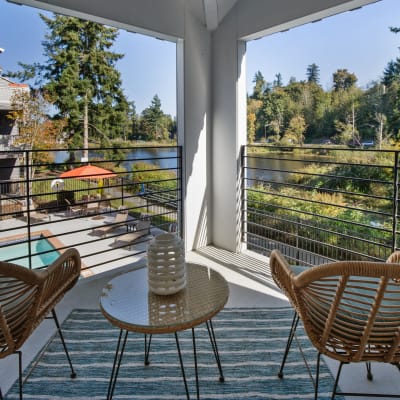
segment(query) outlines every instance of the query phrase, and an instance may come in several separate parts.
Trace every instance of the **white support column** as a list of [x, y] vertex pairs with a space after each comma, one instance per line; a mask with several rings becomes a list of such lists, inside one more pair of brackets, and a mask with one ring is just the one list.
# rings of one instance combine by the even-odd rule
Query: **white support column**
[[212, 199], [213, 209], [212, 216], [213, 228], [212, 242], [216, 245], [231, 251], [240, 251], [240, 231], [241, 227], [240, 218], [240, 155], [241, 145], [246, 144], [246, 86], [245, 57], [246, 47], [245, 42], [237, 41], [236, 22], [236, 14], [232, 12], [214, 34], [213, 39], [213, 130]]
[[211, 112], [211, 69], [210, 33], [195, 18], [192, 13], [186, 11], [185, 20], [185, 31], [184, 40], [178, 42], [177, 49], [178, 53], [177, 57], [178, 115], [178, 144], [183, 146], [183, 185], [184, 207], [184, 240], [187, 251], [207, 245], [209, 241], [209, 229], [208, 225], [209, 215], [208, 207], [210, 187], [209, 180], [210, 172], [209, 168], [211, 156], [209, 143], [211, 122], [209, 116]]

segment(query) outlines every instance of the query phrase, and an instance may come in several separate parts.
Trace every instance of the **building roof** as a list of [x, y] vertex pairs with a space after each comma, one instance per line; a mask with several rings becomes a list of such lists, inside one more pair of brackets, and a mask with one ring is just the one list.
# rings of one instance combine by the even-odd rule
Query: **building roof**
[[16, 83], [4, 77], [0, 76], [0, 110], [11, 110], [11, 98], [16, 91], [21, 90], [25, 91], [29, 91], [29, 85]]

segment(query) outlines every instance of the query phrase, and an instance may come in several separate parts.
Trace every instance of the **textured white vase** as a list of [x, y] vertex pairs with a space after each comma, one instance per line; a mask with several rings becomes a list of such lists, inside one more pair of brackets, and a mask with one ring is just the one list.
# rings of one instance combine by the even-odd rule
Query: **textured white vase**
[[157, 235], [149, 244], [147, 249], [148, 275], [148, 285], [151, 292], [161, 295], [170, 295], [176, 293], [185, 287], [186, 283], [186, 271], [184, 249], [183, 241], [176, 235], [169, 233]]

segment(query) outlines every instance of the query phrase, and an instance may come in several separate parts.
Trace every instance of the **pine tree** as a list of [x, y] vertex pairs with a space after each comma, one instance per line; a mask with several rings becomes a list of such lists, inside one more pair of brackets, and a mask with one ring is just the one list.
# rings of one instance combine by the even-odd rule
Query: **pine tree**
[[157, 94], [153, 98], [150, 106], [143, 110], [141, 118], [140, 127], [140, 131], [144, 136], [146, 140], [153, 140], [168, 139], [168, 131], [167, 122], [164, 114], [161, 108], [161, 101]]
[[68, 122], [67, 130], [73, 138], [72, 145], [81, 145], [83, 136], [83, 147], [88, 148], [88, 140], [89, 130], [96, 136], [115, 137], [124, 137], [128, 128], [130, 107], [121, 87], [121, 77], [119, 72], [116, 68], [116, 62], [121, 59], [124, 55], [112, 52], [111, 48], [118, 35], [117, 29], [72, 17], [56, 15], [52, 18], [41, 15], [42, 20], [47, 24], [48, 31], [43, 42], [44, 54], [47, 58], [47, 62], [43, 64], [19, 64], [23, 67], [23, 71], [15, 75], [25, 80], [36, 77], [35, 84], [40, 85], [52, 99], [56, 108], [55, 118], [66, 118]]
[[307, 78], [307, 82], [311, 83], [312, 82], [318, 84], [319, 84], [319, 79], [320, 71], [318, 65], [317, 66], [314, 62], [313, 64], [310, 64], [307, 68], [307, 74], [306, 72]]

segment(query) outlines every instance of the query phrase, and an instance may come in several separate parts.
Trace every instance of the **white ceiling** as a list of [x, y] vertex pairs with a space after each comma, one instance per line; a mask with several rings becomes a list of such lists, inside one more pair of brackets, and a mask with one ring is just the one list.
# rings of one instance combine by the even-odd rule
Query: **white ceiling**
[[215, 30], [219, 24], [225, 16], [235, 4], [238, 0], [203, 0], [204, 8], [204, 18], [205, 24], [208, 30], [211, 31]]

